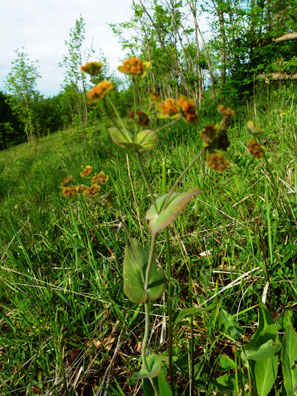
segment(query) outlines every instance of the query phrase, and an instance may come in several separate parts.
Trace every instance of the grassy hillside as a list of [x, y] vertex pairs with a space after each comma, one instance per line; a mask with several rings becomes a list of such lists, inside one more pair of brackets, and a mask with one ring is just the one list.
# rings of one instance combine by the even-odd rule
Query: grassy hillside
[[[132, 237], [146, 247], [151, 235], [144, 217], [150, 205], [149, 197], [134, 158], [112, 143], [104, 126], [89, 131], [89, 139], [81, 139], [74, 129], [57, 133], [41, 139], [32, 146], [24, 144], [0, 153], [0, 248], [1, 256], [0, 281], [0, 393], [4, 395], [64, 395], [103, 395], [106, 388], [108, 395], [131, 395], [142, 394], [138, 384], [131, 380], [131, 374], [139, 369], [139, 356], [144, 317], [142, 306], [130, 303], [123, 293], [122, 264], [127, 238], [123, 222]], [[241, 346], [247, 343], [256, 330], [259, 303], [263, 300], [281, 332], [289, 319], [296, 326], [297, 279], [296, 274], [297, 237], [296, 222], [297, 213], [296, 132], [297, 108], [290, 92], [280, 92], [237, 109], [229, 134], [232, 143], [227, 156], [232, 165], [223, 174], [210, 170], [202, 159], [189, 171], [178, 187], [178, 191], [186, 191], [196, 186], [204, 193], [194, 198], [169, 229], [174, 299], [173, 372], [177, 395], [188, 395], [191, 357], [192, 352], [195, 394], [224, 394], [230, 388], [218, 378], [232, 371], [231, 366], [222, 366], [222, 354], [236, 362], [235, 377], [229, 376], [243, 390], [246, 372], [240, 362]], [[154, 151], [143, 156], [145, 169], [158, 196], [162, 195], [162, 160], [166, 160], [167, 185], [171, 186], [176, 178], [201, 148], [200, 130], [207, 124], [219, 120], [220, 116], [213, 108], [201, 113], [198, 125], [190, 126], [182, 122], [159, 133], [159, 144]], [[95, 174], [103, 170], [110, 178], [95, 198], [78, 195], [68, 198], [61, 195], [60, 182], [71, 174], [76, 185], [83, 182], [80, 173], [87, 164], [93, 166]], [[165, 293], [161, 300], [153, 304], [153, 335], [150, 340], [152, 350], [166, 353], [165, 323], [167, 312]], [[251, 119], [263, 129], [261, 140], [265, 146], [268, 163], [251, 157], [246, 147], [250, 137], [244, 123]], [[157, 243], [157, 264], [166, 268], [166, 251], [162, 232]], [[179, 310], [194, 306], [203, 308], [192, 315], [178, 316]], [[235, 327], [241, 335], [237, 339], [230, 329], [230, 319], [236, 320]], [[111, 194], [113, 205], [106, 205], [106, 197]], [[221, 312], [230, 314], [224, 322]]]

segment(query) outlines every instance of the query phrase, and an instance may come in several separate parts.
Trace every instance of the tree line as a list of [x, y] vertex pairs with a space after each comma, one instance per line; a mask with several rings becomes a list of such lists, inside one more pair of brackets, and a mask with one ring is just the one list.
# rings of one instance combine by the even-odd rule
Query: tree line
[[[297, 9], [296, 0], [206, 0], [199, 1], [192, 0], [134, 0], [132, 6], [133, 12], [131, 20], [110, 26], [128, 56], [134, 55], [149, 61], [152, 65], [147, 78], [139, 83], [139, 99], [156, 90], [162, 97], [178, 97], [181, 93], [193, 98], [198, 108], [203, 107], [210, 96], [214, 103], [222, 102], [231, 104], [249, 98], [256, 84], [279, 81], [293, 81], [297, 79], [297, 41]], [[85, 94], [90, 87], [79, 67], [91, 57], [99, 57], [92, 48], [85, 50], [85, 22], [81, 16], [70, 31], [69, 38], [65, 42], [67, 51], [59, 65], [64, 71], [64, 82], [59, 94], [50, 98], [44, 98], [36, 89], [36, 82], [40, 76], [37, 63], [30, 60], [24, 49], [16, 51], [16, 56], [6, 81], [7, 93], [0, 93], [0, 148], [4, 149], [12, 145], [74, 125], [84, 134], [86, 126], [97, 116], [101, 109], [88, 107]], [[113, 93], [117, 98], [121, 111], [125, 114], [131, 93], [131, 87], [123, 83], [109, 71], [107, 62], [101, 52], [99, 61], [103, 60], [104, 68], [102, 75], [93, 84], [107, 77], [117, 83], [121, 88]], [[201, 17], [208, 17], [208, 29], [212, 34], [206, 34]]]

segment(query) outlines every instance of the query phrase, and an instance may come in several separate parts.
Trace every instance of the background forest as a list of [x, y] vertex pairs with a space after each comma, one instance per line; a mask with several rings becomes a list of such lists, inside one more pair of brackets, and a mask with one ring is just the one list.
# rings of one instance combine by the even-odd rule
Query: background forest
[[[296, 172], [297, 126], [296, 86], [297, 74], [297, 0], [144, 0], [134, 0], [131, 20], [110, 26], [123, 48], [123, 61], [136, 57], [147, 63], [141, 76], [120, 76], [111, 69], [102, 51], [85, 46], [86, 25], [83, 16], [76, 20], [65, 42], [65, 55], [58, 65], [65, 75], [60, 93], [51, 97], [44, 96], [36, 88], [40, 74], [37, 61], [29, 59], [25, 49], [17, 49], [0, 101], [0, 395], [133, 395], [156, 396], [185, 395], [297, 395], [297, 317], [296, 313], [297, 293], [296, 260], [297, 256], [297, 176]], [[126, 284], [137, 250], [142, 264], [146, 246], [154, 240], [153, 272], [164, 270], [164, 274], [149, 288], [160, 287], [161, 293], [147, 302], [136, 298]], [[160, 116], [161, 110], [179, 101], [190, 105], [192, 119], [186, 119], [179, 109], [172, 118]], [[91, 90], [97, 84], [115, 86], [98, 103], [90, 104]], [[101, 73], [90, 77], [80, 69], [88, 61], [102, 62]], [[214, 145], [222, 151], [219, 164], [210, 161]], [[181, 199], [174, 210], [170, 207], [167, 190]], [[158, 217], [167, 203], [172, 210], [162, 222]], [[136, 140], [142, 132], [143, 140], [131, 141], [129, 130], [135, 130]], [[154, 235], [153, 218], [162, 223]], [[92, 180], [98, 190], [87, 190]], [[201, 22], [207, 18], [208, 30]], [[152, 106], [152, 97], [160, 101]]]

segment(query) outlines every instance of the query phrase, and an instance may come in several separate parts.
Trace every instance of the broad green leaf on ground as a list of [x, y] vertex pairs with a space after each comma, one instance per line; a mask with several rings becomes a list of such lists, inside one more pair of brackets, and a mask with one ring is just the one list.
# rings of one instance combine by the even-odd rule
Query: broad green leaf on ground
[[154, 378], [158, 377], [161, 371], [161, 362], [168, 358], [167, 357], [163, 355], [157, 354], [152, 354], [146, 358], [148, 369], [146, 369], [143, 365], [142, 367], [140, 371], [140, 372], [133, 374], [133, 378], [136, 379], [143, 379]]
[[287, 329], [284, 336], [283, 343], [283, 347], [281, 356], [282, 364], [282, 369], [284, 380], [284, 386], [286, 391], [288, 395], [293, 395], [297, 394], [297, 388], [296, 390], [297, 382], [297, 334], [291, 324]]
[[220, 315], [219, 322], [220, 326], [222, 329], [225, 336], [233, 340], [235, 340], [241, 336], [243, 332], [243, 330], [241, 326], [232, 315], [228, 313], [223, 309], [221, 307], [220, 311]]
[[160, 197], [156, 200], [156, 205], [159, 213], [156, 212], [154, 205], [151, 206], [146, 215], [146, 217], [149, 221], [150, 227], [152, 234], [155, 234], [162, 229], [168, 226], [177, 216], [185, 207], [192, 197], [198, 194], [202, 194], [202, 191], [194, 188], [184, 193], [173, 193], [165, 209], [163, 207], [167, 198], [167, 194]]
[[131, 301], [138, 304], [142, 304], [148, 301], [150, 301], [160, 298], [164, 291], [166, 279], [163, 270], [157, 266], [154, 260], [151, 267], [147, 291], [144, 289], [145, 275], [148, 262], [148, 254], [147, 250], [140, 247], [137, 241], [133, 240], [127, 244], [125, 254], [123, 268], [124, 292], [129, 299]]
[[252, 366], [252, 370], [257, 390], [257, 396], [267, 396], [273, 386], [277, 376], [278, 360], [278, 356], [274, 356], [268, 359], [259, 361], [253, 362]]
[[241, 356], [243, 360], [249, 360], [260, 361], [268, 359], [274, 356], [277, 352], [279, 348], [279, 345], [275, 343], [273, 339], [270, 339], [264, 343], [254, 347], [255, 348], [251, 348], [249, 343], [246, 347], [245, 347], [243, 352], [242, 352]]
[[177, 324], [182, 321], [186, 318], [201, 312], [203, 308], [204, 311], [205, 309], [206, 308], [193, 307], [191, 308], [185, 308], [177, 310], [174, 314], [174, 320], [173, 318], [174, 324]]

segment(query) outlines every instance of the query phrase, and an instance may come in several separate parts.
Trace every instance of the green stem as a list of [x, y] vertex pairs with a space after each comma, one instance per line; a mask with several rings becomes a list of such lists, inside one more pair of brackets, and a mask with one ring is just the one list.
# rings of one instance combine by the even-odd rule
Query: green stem
[[180, 117], [173, 119], [172, 121], [164, 125], [159, 128], [156, 129], [156, 132], [159, 132], [164, 129], [169, 127], [170, 126], [174, 125], [176, 123], [180, 120]]
[[117, 119], [121, 126], [124, 131], [129, 135], [129, 133], [124, 124], [121, 117], [118, 112], [118, 111], [111, 100], [107, 97], [107, 99], [113, 110], [115, 114]]
[[203, 150], [202, 149], [199, 153], [190, 163], [184, 170], [177, 179], [170, 190], [168, 194], [162, 210], [165, 210], [171, 197], [175, 190], [175, 189], [182, 179], [189, 169], [192, 167], [202, 154], [203, 152]]
[[[194, 328], [193, 321], [193, 315], [191, 315], [190, 318], [190, 332], [191, 336], [190, 343], [190, 360], [191, 358], [190, 367], [191, 368], [190, 375], [190, 388], [191, 394], [194, 394], [194, 335], [193, 326]], [[189, 281], [188, 287], [189, 291], [189, 296], [190, 308], [194, 307], [193, 306], [193, 297], [192, 292], [193, 294], [192, 285], [192, 264], [191, 259], [188, 259], [188, 263]]]
[[[143, 338], [142, 343], [142, 347], [141, 352], [142, 362], [146, 370], [148, 370], [148, 368], [146, 360], [146, 350], [147, 346], [148, 338], [150, 323], [150, 318], [149, 313], [150, 315], [149, 306], [149, 301], [144, 304], [145, 308], [145, 329]], [[152, 235], [150, 250], [147, 267], [145, 276], [144, 289], [146, 291], [148, 287], [149, 283], [150, 276], [150, 272], [153, 261], [153, 257], [156, 244], [156, 234]], [[150, 379], [151, 384], [153, 388], [155, 395], [156, 396], [158, 396], [158, 390], [155, 383], [154, 383], [153, 379]]]
[[[168, 315], [168, 345], [169, 367], [169, 377], [170, 385], [172, 392], [173, 396], [174, 396], [173, 370], [172, 353], [173, 328], [172, 317], [172, 309], [173, 311], [172, 302], [172, 288], [171, 279], [172, 275], [171, 266], [171, 260], [170, 243], [169, 238], [168, 227], [166, 227], [164, 231], [165, 233], [166, 253], [166, 257], [167, 271], [166, 271], [168, 283], [168, 299], [167, 303]], [[162, 168], [163, 194], [166, 194], [166, 163], [164, 158], [162, 165]]]
[[152, 189], [148, 180], [142, 164], [141, 158], [139, 153], [135, 151], [135, 155], [140, 169], [141, 173], [146, 185], [150, 195], [151, 200], [154, 206], [156, 213], [158, 214], [159, 212], [157, 207], [156, 202]]

